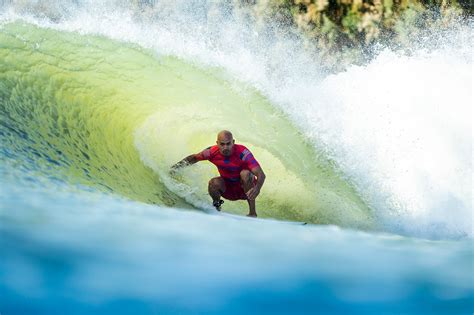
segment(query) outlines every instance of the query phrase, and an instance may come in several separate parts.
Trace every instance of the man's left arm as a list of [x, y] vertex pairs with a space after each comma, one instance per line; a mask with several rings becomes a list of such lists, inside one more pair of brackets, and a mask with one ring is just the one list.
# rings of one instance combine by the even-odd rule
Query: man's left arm
[[256, 176], [257, 180], [254, 187], [250, 189], [247, 193], [247, 196], [249, 200], [255, 200], [258, 195], [259, 195], [261, 187], [263, 186], [266, 177], [261, 167], [257, 166], [253, 168], [250, 171]]

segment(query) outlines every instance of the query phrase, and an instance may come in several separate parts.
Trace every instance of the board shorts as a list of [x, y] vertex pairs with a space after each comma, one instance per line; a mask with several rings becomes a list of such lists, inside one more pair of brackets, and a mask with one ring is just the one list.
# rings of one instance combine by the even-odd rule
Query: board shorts
[[[224, 179], [224, 181], [226, 188], [225, 192], [222, 195], [223, 198], [234, 201], [237, 200], [248, 200], [247, 196], [244, 191], [240, 181], [231, 181]], [[254, 177], [254, 186], [257, 180], [255, 176]]]
[[225, 184], [226, 188], [224, 194], [223, 192], [222, 197], [228, 200], [247, 200], [247, 196], [244, 191], [241, 185], [240, 181], [236, 182], [226, 181], [225, 179]]

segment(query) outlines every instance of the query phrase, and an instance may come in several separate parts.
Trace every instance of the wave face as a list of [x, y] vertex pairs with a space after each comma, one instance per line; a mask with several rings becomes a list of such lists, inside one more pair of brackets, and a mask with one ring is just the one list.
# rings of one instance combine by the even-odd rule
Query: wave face
[[[34, 168], [48, 176], [95, 186], [104, 190], [142, 201], [179, 204], [179, 198], [174, 197], [142, 164], [134, 147], [131, 134], [147, 113], [152, 113], [149, 97], [145, 91], [152, 86], [150, 79], [145, 77], [153, 72], [147, 63], [154, 58], [146, 54], [97, 38], [61, 33], [35, 27], [31, 25], [9, 24], [2, 27], [2, 71], [1, 75], [2, 131], [5, 155], [14, 158], [20, 167]], [[143, 106], [129, 106], [130, 103], [143, 104]], [[135, 84], [140, 75], [144, 78]], [[130, 64], [125, 60], [134, 60]]]

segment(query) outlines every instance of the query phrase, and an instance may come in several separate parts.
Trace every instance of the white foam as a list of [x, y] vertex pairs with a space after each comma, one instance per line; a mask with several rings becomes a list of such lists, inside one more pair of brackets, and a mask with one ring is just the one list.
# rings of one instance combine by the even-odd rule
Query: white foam
[[443, 50], [422, 55], [409, 57], [399, 56], [389, 51], [384, 52], [366, 67], [351, 67], [346, 72], [328, 77], [310, 93], [301, 93], [299, 104], [306, 104], [300, 119], [307, 127], [312, 138], [325, 143], [331, 156], [336, 159], [346, 175], [355, 181], [363, 194], [389, 229], [414, 235], [437, 237], [472, 235], [471, 175], [472, 171], [472, 136], [471, 132], [472, 116], [472, 62], [453, 51]]

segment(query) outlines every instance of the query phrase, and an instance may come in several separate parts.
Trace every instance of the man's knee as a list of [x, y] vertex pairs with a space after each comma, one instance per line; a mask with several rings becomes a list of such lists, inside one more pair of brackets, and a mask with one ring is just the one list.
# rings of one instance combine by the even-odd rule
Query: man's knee
[[218, 177], [214, 178], [212, 178], [209, 182], [208, 186], [210, 190], [218, 190], [222, 192], [224, 189], [224, 184], [222, 179]]

